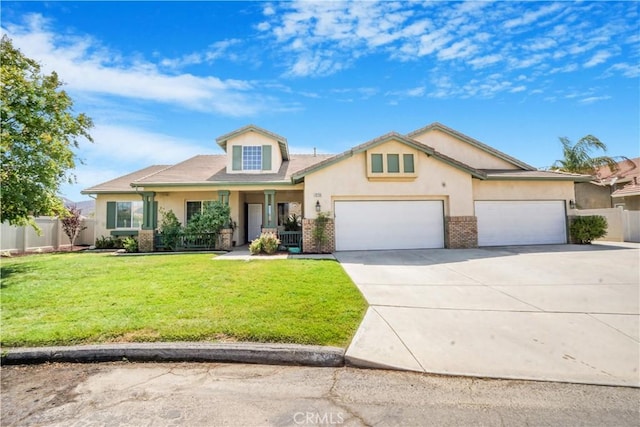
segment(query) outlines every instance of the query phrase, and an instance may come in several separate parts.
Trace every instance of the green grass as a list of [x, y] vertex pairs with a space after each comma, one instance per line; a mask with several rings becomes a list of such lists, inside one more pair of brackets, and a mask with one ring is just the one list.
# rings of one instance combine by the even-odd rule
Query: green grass
[[334, 261], [310, 260], [287, 260], [215, 261], [206, 254], [138, 256], [127, 257], [90, 253], [71, 253], [67, 254], [40, 255], [3, 259], [1, 299], [2, 305], [0, 341], [4, 347], [80, 344], [85, 343], [158, 341], [209, 341], [228, 340], [346, 346], [354, 334], [364, 313], [366, 302], [338, 263]]

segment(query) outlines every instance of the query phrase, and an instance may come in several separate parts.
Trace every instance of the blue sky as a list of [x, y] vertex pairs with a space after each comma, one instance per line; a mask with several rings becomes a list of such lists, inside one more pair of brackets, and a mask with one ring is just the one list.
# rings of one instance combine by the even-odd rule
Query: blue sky
[[250, 122], [286, 137], [293, 153], [323, 152], [337, 153], [391, 131], [408, 133], [436, 120], [535, 166], [545, 168], [561, 157], [560, 135], [574, 140], [593, 133], [609, 146], [609, 154], [636, 157], [640, 154], [640, 2], [319, 2], [2, 2], [2, 29], [26, 55], [39, 61], [46, 72], [56, 70], [74, 99], [76, 112], [85, 112], [95, 121], [94, 144], [82, 144], [78, 154], [85, 162], [76, 169], [77, 185], [64, 185], [64, 196], [76, 201], [84, 199], [79, 190], [152, 164], [172, 164], [196, 154], [222, 153], [214, 139]]

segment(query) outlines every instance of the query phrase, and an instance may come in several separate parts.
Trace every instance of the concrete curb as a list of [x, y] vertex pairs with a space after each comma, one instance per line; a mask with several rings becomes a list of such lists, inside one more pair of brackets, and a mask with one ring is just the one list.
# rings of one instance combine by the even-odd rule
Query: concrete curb
[[21, 348], [2, 349], [1, 365], [34, 364], [52, 362], [64, 362], [87, 363], [129, 360], [134, 361], [176, 362], [180, 361], [191, 362], [229, 362], [259, 364], [312, 366], [319, 367], [335, 367], [344, 366], [344, 348], [288, 344], [234, 343], [124, 343], [117, 344]]

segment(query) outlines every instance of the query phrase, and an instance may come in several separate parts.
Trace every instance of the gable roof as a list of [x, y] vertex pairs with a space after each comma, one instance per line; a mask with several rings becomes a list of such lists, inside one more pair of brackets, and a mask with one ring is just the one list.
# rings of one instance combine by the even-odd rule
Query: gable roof
[[534, 171], [538, 169], [513, 157], [464, 134], [446, 126], [438, 122], [434, 122], [424, 127], [409, 133], [407, 136], [411, 138], [423, 133], [435, 130], [440, 131], [468, 144], [477, 148], [514, 165], [515, 166], [524, 170], [529, 170]]
[[382, 136], [357, 146], [340, 154], [330, 157], [319, 163], [310, 166], [294, 174], [291, 178], [296, 182], [300, 182], [307, 175], [323, 168], [329, 166], [349, 157], [390, 141], [397, 141], [405, 144], [439, 160], [443, 161], [451, 166], [469, 173], [476, 178], [485, 179], [485, 173], [438, 152], [431, 147], [417, 141], [409, 138], [396, 132], [391, 132]]
[[171, 166], [165, 165], [154, 165], [111, 180], [88, 188], [81, 191], [81, 194], [113, 193], [133, 193], [136, 191], [131, 187], [131, 183], [137, 180], [148, 178], [164, 170]]
[[283, 162], [277, 173], [263, 174], [230, 174], [226, 172], [226, 155], [198, 155], [184, 161], [171, 166], [153, 166], [92, 187], [83, 191], [84, 194], [103, 193], [134, 193], [136, 187], [143, 187], [147, 188], [163, 186], [184, 186], [249, 185], [254, 184], [291, 185], [293, 174], [312, 165], [323, 161], [332, 156], [326, 155], [292, 155], [288, 161]]
[[252, 124], [250, 124], [243, 127], [216, 138], [216, 141], [225, 152], [227, 152], [227, 141], [242, 134], [249, 132], [255, 132], [278, 142], [283, 160], [289, 160], [289, 152], [287, 139], [279, 135], [257, 126]]

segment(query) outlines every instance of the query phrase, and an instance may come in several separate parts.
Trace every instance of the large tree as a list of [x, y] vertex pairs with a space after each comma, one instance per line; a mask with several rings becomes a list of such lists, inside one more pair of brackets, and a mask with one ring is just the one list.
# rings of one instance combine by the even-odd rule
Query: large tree
[[88, 131], [92, 126], [92, 120], [84, 114], [73, 115], [73, 101], [66, 92], [60, 89], [62, 83], [55, 72], [48, 75], [42, 73], [40, 65], [35, 61], [24, 56], [12, 43], [6, 35], [0, 40], [1, 130], [0, 140], [1, 164], [0, 180], [1, 184], [1, 221], [16, 225], [35, 224], [30, 216], [45, 215], [58, 215], [64, 213], [64, 206], [57, 194], [62, 182], [72, 182], [76, 179], [70, 172], [75, 166], [75, 154], [73, 149], [77, 148], [81, 138], [92, 141]]
[[604, 155], [600, 156], [592, 157], [592, 152], [599, 151], [606, 153], [607, 149], [606, 145], [593, 135], [586, 135], [574, 144], [566, 137], [559, 138], [562, 145], [564, 158], [555, 162], [551, 168], [553, 170], [557, 170], [574, 173], [593, 175], [597, 174], [597, 169], [604, 166], [608, 166], [614, 172], [617, 166], [616, 158]]

